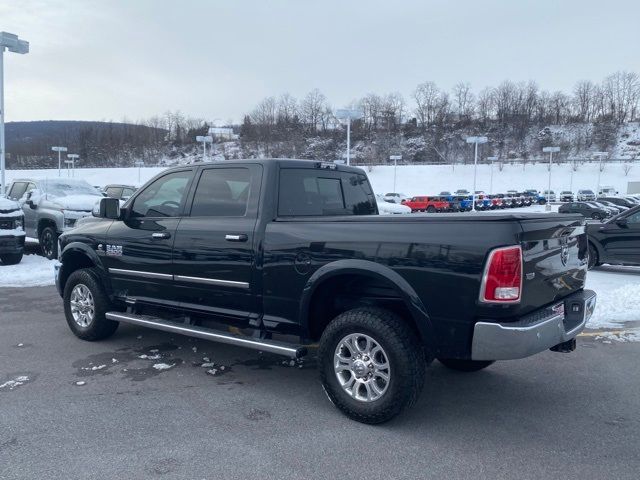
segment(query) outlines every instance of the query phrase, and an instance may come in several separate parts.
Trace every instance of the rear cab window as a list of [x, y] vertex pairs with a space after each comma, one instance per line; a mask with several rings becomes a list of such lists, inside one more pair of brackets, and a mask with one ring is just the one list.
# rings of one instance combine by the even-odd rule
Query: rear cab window
[[279, 194], [278, 203], [278, 217], [303, 216], [366, 215], [377, 214], [377, 208], [374, 194], [365, 175], [360, 173], [331, 170], [303, 168], [285, 168], [280, 170]]

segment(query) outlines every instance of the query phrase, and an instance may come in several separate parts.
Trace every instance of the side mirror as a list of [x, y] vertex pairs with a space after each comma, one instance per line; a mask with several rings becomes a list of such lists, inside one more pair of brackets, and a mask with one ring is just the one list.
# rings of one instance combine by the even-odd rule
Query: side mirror
[[35, 190], [32, 190], [26, 194], [26, 199], [25, 203], [32, 209], [36, 209], [38, 205], [41, 196], [41, 192], [37, 189], [33, 189]]
[[628, 222], [627, 218], [620, 218], [616, 220], [616, 224], [621, 227], [626, 227], [628, 226]]
[[92, 212], [93, 216], [100, 218], [112, 219], [115, 220], [120, 218], [120, 202], [116, 199], [108, 197], [105, 197], [100, 199], [99, 203], [96, 206]]

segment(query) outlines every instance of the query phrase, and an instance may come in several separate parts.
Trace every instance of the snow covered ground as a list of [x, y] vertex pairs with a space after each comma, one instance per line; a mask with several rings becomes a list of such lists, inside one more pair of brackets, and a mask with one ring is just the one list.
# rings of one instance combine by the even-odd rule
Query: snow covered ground
[[27, 287], [46, 286], [54, 284], [54, 266], [56, 262], [37, 255], [24, 255], [20, 264], [14, 265], [0, 265], [0, 287]]

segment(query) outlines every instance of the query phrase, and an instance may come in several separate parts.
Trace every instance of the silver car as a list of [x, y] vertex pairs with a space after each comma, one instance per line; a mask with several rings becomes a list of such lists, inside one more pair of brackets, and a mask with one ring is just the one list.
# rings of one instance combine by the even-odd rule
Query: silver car
[[8, 190], [7, 197], [20, 203], [24, 214], [24, 228], [27, 236], [37, 240], [44, 256], [50, 259], [57, 258], [58, 252], [58, 237], [61, 233], [74, 227], [78, 219], [90, 216], [94, 207], [103, 196], [92, 186], [83, 180], [67, 178], [52, 178], [48, 179], [19, 179], [13, 181]]

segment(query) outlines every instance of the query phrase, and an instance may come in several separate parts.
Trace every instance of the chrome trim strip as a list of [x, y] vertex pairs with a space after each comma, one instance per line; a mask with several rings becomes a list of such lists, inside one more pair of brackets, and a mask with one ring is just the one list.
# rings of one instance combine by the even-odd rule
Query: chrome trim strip
[[190, 282], [211, 285], [231, 287], [237, 288], [248, 289], [250, 285], [246, 282], [234, 281], [217, 279], [201, 277], [196, 277], [179, 275], [175, 275], [174, 278], [175, 280], [180, 281]]
[[129, 276], [135, 276], [144, 278], [165, 279], [171, 280], [175, 277], [171, 274], [167, 274], [151, 272], [139, 271], [123, 269], [113, 268], [109, 268], [108, 271], [113, 274], [119, 274]]
[[297, 346], [292, 346], [276, 341], [264, 341], [243, 337], [233, 334], [220, 333], [200, 327], [194, 326], [187, 326], [166, 322], [159, 319], [157, 320], [152, 317], [145, 317], [117, 312], [107, 312], [105, 316], [110, 320], [123, 322], [156, 329], [168, 332], [181, 334], [227, 344], [239, 346], [288, 356], [292, 358], [299, 358], [307, 353], [305, 347]]

